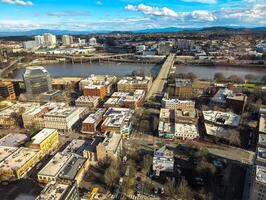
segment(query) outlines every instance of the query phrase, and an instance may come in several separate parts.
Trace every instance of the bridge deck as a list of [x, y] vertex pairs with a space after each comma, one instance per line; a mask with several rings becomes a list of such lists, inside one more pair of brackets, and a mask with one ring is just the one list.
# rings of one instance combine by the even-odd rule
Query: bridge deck
[[153, 82], [151, 89], [149, 91], [146, 96], [146, 100], [149, 100], [152, 96], [163, 92], [164, 86], [167, 81], [167, 80], [170, 70], [174, 63], [176, 54], [170, 54], [167, 58], [162, 66], [162, 67], [159, 73], [156, 78]]

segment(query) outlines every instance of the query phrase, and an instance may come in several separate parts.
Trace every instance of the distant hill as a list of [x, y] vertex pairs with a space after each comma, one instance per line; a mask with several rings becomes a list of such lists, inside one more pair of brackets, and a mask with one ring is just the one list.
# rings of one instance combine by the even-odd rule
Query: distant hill
[[0, 37], [17, 36], [28, 36], [41, 35], [45, 33], [51, 33], [57, 35], [62, 35], [66, 34], [73, 35], [81, 35], [99, 33], [118, 33], [116, 34], [123, 33], [160, 33], [187, 31], [239, 31], [266, 31], [266, 27], [244, 28], [246, 27], [217, 27], [197, 28], [185, 28], [171, 27], [167, 27], [165, 28], [161, 28], [147, 29], [132, 31], [110, 31], [106, 30], [98, 31], [80, 31], [60, 30], [40, 29], [25, 31], [0, 31]]

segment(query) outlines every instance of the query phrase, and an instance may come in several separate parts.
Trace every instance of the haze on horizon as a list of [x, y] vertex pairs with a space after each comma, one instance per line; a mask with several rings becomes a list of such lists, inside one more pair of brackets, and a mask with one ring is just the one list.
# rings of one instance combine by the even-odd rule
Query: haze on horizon
[[87, 31], [104, 30], [120, 30], [118, 31], [149, 29], [154, 28], [174, 27], [185, 28], [194, 28], [218, 26], [255, 27], [261, 27], [266, 26], [266, 0], [169, 0], [78, 0], [74, 1], [68, 0], [58, 0], [54, 1], [50, 0], [0, 0], [0, 31], [17, 31], [39, 29], [72, 30], [83, 30]]

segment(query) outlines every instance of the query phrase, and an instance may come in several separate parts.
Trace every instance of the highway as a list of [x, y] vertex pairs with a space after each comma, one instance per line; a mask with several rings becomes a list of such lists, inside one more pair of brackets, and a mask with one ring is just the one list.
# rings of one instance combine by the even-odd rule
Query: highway
[[161, 94], [163, 92], [164, 86], [167, 81], [167, 80], [169, 73], [169, 72], [175, 61], [175, 54], [170, 54], [167, 58], [162, 66], [162, 67], [160, 71], [155, 80], [154, 80], [150, 90], [148, 92], [146, 96], [146, 100], [148, 100], [153, 96], [157, 94]]

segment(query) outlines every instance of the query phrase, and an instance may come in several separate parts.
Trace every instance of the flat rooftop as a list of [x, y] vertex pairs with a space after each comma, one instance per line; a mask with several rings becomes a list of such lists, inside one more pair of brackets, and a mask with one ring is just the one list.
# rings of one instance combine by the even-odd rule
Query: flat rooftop
[[199, 135], [198, 129], [196, 125], [190, 124], [175, 123], [175, 133], [178, 134], [190, 134], [190, 135], [192, 134], [196, 136], [200, 136]]
[[211, 111], [203, 111], [204, 120], [207, 121], [212, 122], [218, 125], [238, 126], [240, 122], [241, 116], [233, 113], [227, 112], [214, 111], [210, 110]]
[[266, 184], [266, 167], [261, 166], [257, 165], [256, 168], [256, 181], [261, 183]]
[[178, 87], [192, 87], [192, 84], [190, 79], [175, 79], [175, 86]]
[[18, 148], [16, 147], [10, 147], [4, 146], [0, 146], [0, 162], [2, 161], [15, 152]]
[[61, 77], [59, 78], [53, 78], [52, 80], [52, 84], [57, 85], [66, 85], [70, 83], [77, 83], [82, 80], [82, 78], [76, 77]]
[[10, 169], [16, 170], [20, 168], [31, 159], [40, 151], [36, 149], [27, 148], [23, 147], [21, 147], [11, 155], [5, 159], [5, 160], [0, 163], [0, 168], [3, 169], [12, 168]]
[[38, 175], [48, 176], [55, 177], [60, 173], [60, 171], [63, 167], [69, 160], [71, 156], [71, 154], [64, 154], [61, 152], [59, 152], [46, 164], [44, 168], [43, 168], [39, 171]]
[[264, 162], [266, 166], [266, 148], [264, 148], [258, 147], [257, 150], [257, 159], [260, 161]]
[[233, 91], [226, 88], [222, 88], [224, 89], [219, 89], [213, 97], [212, 97], [211, 101], [219, 103], [226, 103], [226, 98], [228, 97], [232, 97], [234, 96], [234, 92]]
[[13, 133], [9, 133], [9, 134], [0, 139], [0, 146], [18, 147], [22, 144], [26, 142], [28, 140], [28, 136], [25, 134]]
[[150, 77], [146, 77], [148, 76], [142, 77], [138, 76], [136, 77], [124, 77], [123, 79], [119, 80], [117, 84], [146, 84], [153, 79]]
[[81, 96], [75, 101], [78, 102], [93, 102], [98, 100], [99, 102], [100, 97], [96, 96]]
[[259, 125], [259, 132], [262, 133], [266, 134], [266, 115], [262, 115], [260, 116]]
[[80, 149], [86, 144], [86, 141], [85, 140], [77, 139], [73, 139], [62, 152], [63, 154], [70, 153], [78, 153], [76, 154], [81, 155], [79, 154], [83, 152], [77, 152]]
[[45, 128], [39, 132], [33, 137], [32, 138], [32, 144], [39, 144], [41, 143], [52, 134], [57, 131], [55, 130], [57, 129], [53, 129]]
[[265, 146], [266, 148], [266, 134], [259, 134], [259, 138], [258, 143], [259, 146]]
[[97, 119], [98, 120], [101, 116], [102, 117], [105, 112], [105, 109], [101, 108], [99, 109], [94, 113], [90, 114], [82, 123], [86, 123], [91, 124], [95, 123]]
[[106, 148], [107, 151], [111, 151], [116, 152], [116, 150], [118, 147], [122, 139], [122, 136], [120, 134], [112, 133], [114, 132], [111, 132], [107, 133], [107, 134], [103, 142], [102, 143]]
[[83, 166], [87, 159], [77, 155], [73, 154], [72, 155], [69, 161], [69, 162], [66, 163], [66, 165], [64, 165], [62, 170], [61, 170], [59, 174], [59, 178], [71, 180], [74, 180], [81, 167]]
[[25, 103], [19, 102], [13, 105], [8, 107], [0, 112], [0, 117], [5, 117], [9, 118], [12, 113], [18, 113], [22, 110], [24, 110], [24, 112], [27, 112], [28, 110], [33, 108], [34, 107], [38, 107], [41, 105], [38, 103]]
[[40, 195], [35, 199], [38, 200], [62, 200], [66, 197], [63, 197], [68, 194], [68, 190], [72, 187], [71, 185], [58, 183], [54, 181], [51, 182], [50, 181], [42, 191]]

